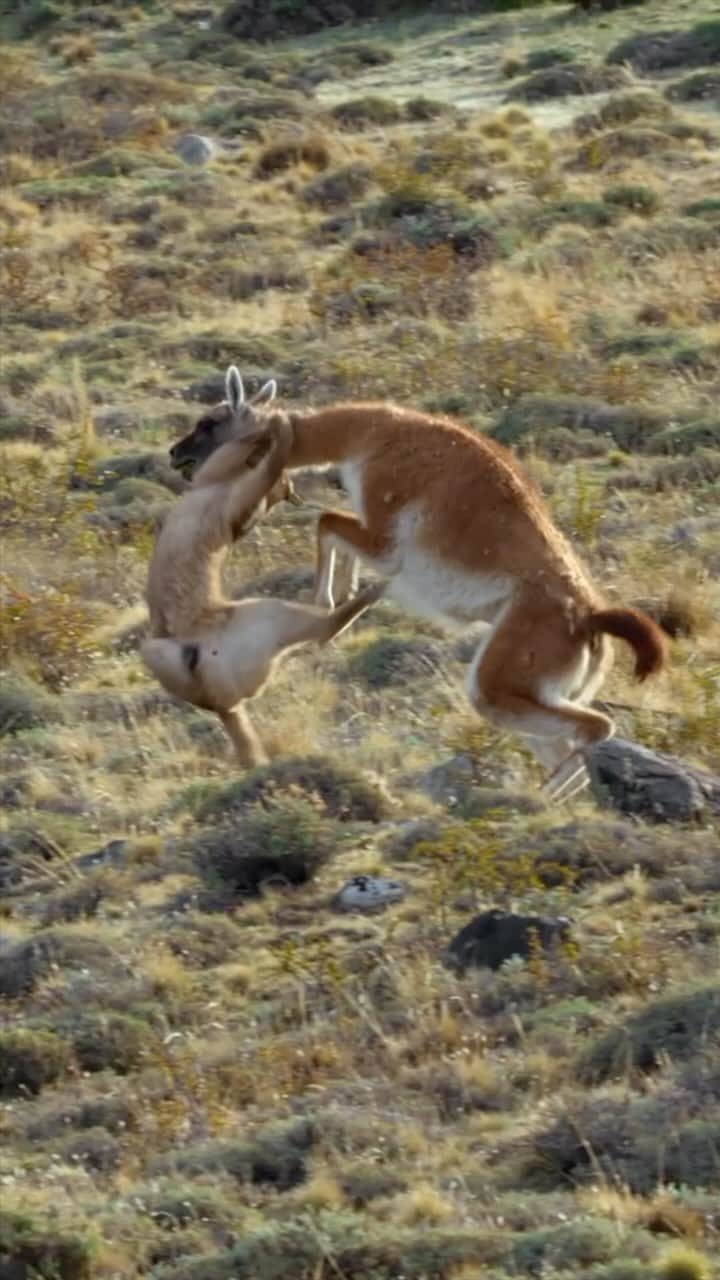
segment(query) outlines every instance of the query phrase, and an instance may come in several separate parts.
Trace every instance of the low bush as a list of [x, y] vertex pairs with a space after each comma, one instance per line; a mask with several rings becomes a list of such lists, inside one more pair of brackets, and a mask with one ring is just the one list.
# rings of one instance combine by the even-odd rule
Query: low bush
[[21, 1029], [0, 1032], [0, 1096], [9, 1097], [36, 1095], [40, 1093], [44, 1086], [58, 1080], [69, 1065], [71, 1056], [69, 1044], [59, 1036], [49, 1031]]
[[219, 786], [203, 786], [185, 794], [189, 805], [198, 821], [216, 821], [223, 817], [241, 816], [258, 804], [269, 806], [288, 793], [319, 801], [325, 815], [332, 819], [377, 822], [390, 815], [391, 805], [385, 792], [378, 783], [353, 766], [339, 763], [321, 756], [311, 756], [303, 758], [279, 760], [251, 771], [239, 781]]
[[3, 678], [2, 688], [0, 688], [0, 737], [20, 731], [42, 727], [60, 719], [61, 711], [59, 702], [42, 686], [29, 678], [9, 671]]
[[720, 1032], [720, 987], [713, 985], [649, 1001], [644, 1009], [628, 1018], [622, 1025], [606, 1033], [582, 1052], [577, 1064], [579, 1077], [586, 1082], [601, 1081], [633, 1069], [643, 1072], [655, 1070], [667, 1059], [684, 1059], [695, 1053], [706, 1038]]
[[221, 830], [208, 832], [196, 839], [193, 846], [196, 865], [211, 889], [219, 894], [221, 899], [258, 896], [265, 884], [301, 885], [312, 879], [319, 867], [329, 859], [338, 844], [335, 823], [323, 814], [321, 805], [302, 795], [285, 795], [266, 805], [259, 804], [252, 808], [235, 824], [227, 825]]
[[8, 1212], [0, 1209], [0, 1256], [9, 1280], [60, 1280], [91, 1280], [92, 1249], [87, 1241], [24, 1215]]
[[350, 130], [360, 130], [375, 126], [385, 126], [399, 123], [402, 119], [402, 110], [393, 100], [371, 95], [340, 103], [331, 109], [330, 114], [334, 121], [344, 128]]
[[87, 1012], [68, 1026], [67, 1033], [72, 1043], [75, 1056], [82, 1069], [89, 1072], [97, 1072], [109, 1069], [123, 1076], [138, 1067], [155, 1042], [155, 1037], [145, 1020], [119, 1013], [104, 1014]]

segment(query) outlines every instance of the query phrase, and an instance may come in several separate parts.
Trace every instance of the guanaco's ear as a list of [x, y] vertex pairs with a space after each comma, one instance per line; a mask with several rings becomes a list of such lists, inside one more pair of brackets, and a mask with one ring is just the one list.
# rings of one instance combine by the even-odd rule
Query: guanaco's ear
[[232, 413], [236, 414], [245, 402], [245, 395], [244, 388], [241, 376], [236, 366], [232, 365], [227, 370], [225, 383], [226, 397], [231, 409]]
[[277, 384], [275, 379], [270, 379], [264, 384], [251, 400], [251, 404], [255, 406], [265, 403], [269, 403], [275, 399], [277, 392]]

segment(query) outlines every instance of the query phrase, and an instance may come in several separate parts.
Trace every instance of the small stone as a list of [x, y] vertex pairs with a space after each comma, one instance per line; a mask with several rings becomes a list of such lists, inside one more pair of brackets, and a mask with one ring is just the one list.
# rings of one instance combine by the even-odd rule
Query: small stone
[[357, 875], [343, 885], [334, 898], [332, 904], [336, 909], [347, 911], [377, 911], [392, 903], [402, 900], [406, 892], [406, 887], [402, 882], [375, 875]]
[[206, 136], [192, 133], [188, 133], [179, 136], [176, 140], [174, 149], [176, 153], [184, 163], [194, 166], [206, 166], [217, 153], [218, 148], [211, 138]]

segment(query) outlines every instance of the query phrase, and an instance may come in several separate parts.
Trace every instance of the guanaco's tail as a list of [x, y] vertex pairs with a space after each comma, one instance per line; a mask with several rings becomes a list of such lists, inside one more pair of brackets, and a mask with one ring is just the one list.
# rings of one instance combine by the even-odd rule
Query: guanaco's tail
[[605, 633], [626, 641], [635, 651], [636, 659], [634, 675], [638, 681], [643, 681], [649, 677], [660, 672], [667, 663], [669, 655], [667, 642], [663, 633], [657, 624], [649, 617], [640, 611], [630, 608], [617, 607], [599, 611], [593, 614], [590, 619], [590, 628], [592, 633]]

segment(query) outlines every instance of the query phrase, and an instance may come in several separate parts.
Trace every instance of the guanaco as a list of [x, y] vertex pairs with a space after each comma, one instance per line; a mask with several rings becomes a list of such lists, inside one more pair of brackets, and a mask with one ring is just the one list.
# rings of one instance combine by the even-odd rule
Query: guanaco
[[[569, 543], [555, 526], [540, 494], [508, 450], [452, 420], [385, 403], [348, 403], [283, 415], [292, 436], [286, 463], [288, 469], [336, 463], [354, 511], [327, 510], [319, 518], [317, 530], [316, 603], [328, 607], [353, 595], [358, 557], [389, 582], [388, 593], [412, 610], [452, 625], [485, 624], [467, 676], [467, 693], [477, 711], [504, 729], [521, 734], [549, 775], [544, 789], [553, 797], [568, 796], [587, 782], [583, 753], [593, 744], [613, 735], [611, 718], [590, 705], [612, 664], [611, 636], [625, 640], [635, 652], [635, 677], [641, 681], [661, 670], [667, 661], [666, 639], [651, 618], [632, 608], [608, 607]], [[198, 465], [226, 442], [247, 433], [242, 414], [242, 379], [233, 366], [228, 372], [228, 397], [170, 450], [173, 466]]]
[[293, 432], [285, 416], [271, 413], [266, 404], [275, 396], [274, 384], [267, 384], [252, 404], [235, 402], [235, 420], [246, 428], [241, 439], [223, 444], [193, 475], [192, 484], [171, 509], [157, 537], [149, 569], [147, 589], [151, 636], [141, 645], [141, 657], [147, 667], [170, 693], [196, 706], [217, 713], [243, 765], [256, 765], [267, 760], [244, 703], [264, 688], [281, 654], [311, 641], [322, 645], [338, 635], [382, 594], [384, 583], [374, 583], [361, 593], [331, 609], [270, 598], [227, 599], [222, 591], [221, 571], [230, 546], [276, 503], [295, 496], [285, 466], [293, 444]]

